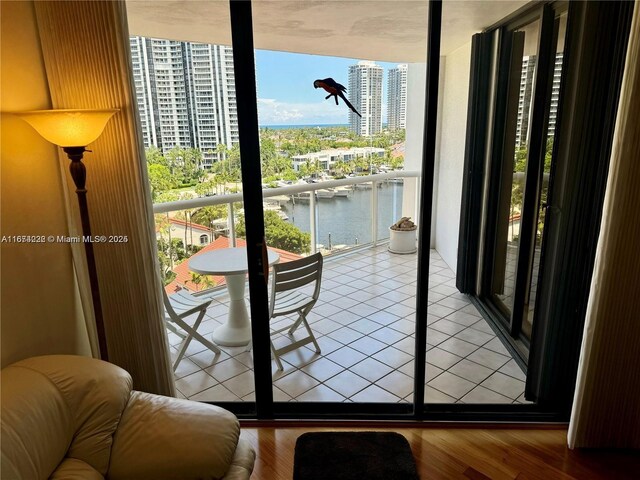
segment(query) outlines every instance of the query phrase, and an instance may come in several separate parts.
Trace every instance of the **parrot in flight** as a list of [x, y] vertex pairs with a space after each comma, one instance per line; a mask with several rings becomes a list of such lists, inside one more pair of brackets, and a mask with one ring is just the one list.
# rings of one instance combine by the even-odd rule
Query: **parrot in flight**
[[330, 98], [332, 95], [335, 99], [336, 105], [338, 105], [338, 95], [351, 110], [359, 116], [362, 117], [361, 115], [355, 108], [347, 99], [342, 92], [346, 91], [346, 88], [331, 78], [327, 78], [325, 79], [319, 79], [314, 81], [314, 88], [322, 88], [330, 94], [325, 97], [325, 100]]

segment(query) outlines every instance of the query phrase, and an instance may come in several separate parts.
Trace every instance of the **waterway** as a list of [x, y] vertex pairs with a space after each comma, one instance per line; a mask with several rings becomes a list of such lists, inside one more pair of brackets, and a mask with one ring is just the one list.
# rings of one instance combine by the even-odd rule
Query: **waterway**
[[[347, 197], [334, 197], [330, 199], [318, 199], [316, 212], [317, 242], [327, 249], [342, 245], [352, 246], [372, 242], [372, 229], [371, 206], [373, 189], [353, 189]], [[395, 183], [382, 184], [377, 188], [378, 198], [378, 239], [387, 239], [389, 235], [388, 227], [397, 221], [401, 217], [403, 184]], [[310, 232], [310, 212], [309, 201], [304, 202], [296, 199], [283, 204], [281, 209], [289, 216], [289, 221], [305, 232]]]

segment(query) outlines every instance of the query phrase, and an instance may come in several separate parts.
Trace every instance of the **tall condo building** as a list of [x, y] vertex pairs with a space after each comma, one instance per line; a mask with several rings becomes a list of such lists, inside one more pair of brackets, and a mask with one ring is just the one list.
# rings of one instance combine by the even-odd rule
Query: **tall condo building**
[[400, 64], [395, 68], [388, 70], [388, 77], [387, 102], [387, 122], [389, 130], [406, 129], [407, 78], [407, 74], [408, 64]]
[[525, 147], [528, 142], [528, 132], [530, 112], [532, 105], [531, 99], [534, 82], [534, 77], [536, 62], [536, 56], [524, 56], [522, 62], [521, 77], [518, 104], [518, 111], [515, 143], [517, 147]]
[[383, 68], [371, 61], [361, 61], [356, 65], [349, 66], [349, 83], [348, 92], [349, 100], [357, 110], [361, 113], [362, 118], [352, 112], [349, 113], [349, 119], [350, 127], [357, 135], [370, 136], [380, 132], [382, 125], [382, 96]]
[[166, 152], [175, 147], [197, 148], [202, 151], [205, 168], [209, 168], [218, 159], [217, 144], [223, 144], [230, 148], [238, 141], [237, 110], [232, 53], [231, 47], [142, 37], [130, 37], [130, 43], [137, 100], [145, 147], [155, 146]]
[[549, 121], [548, 126], [549, 135], [553, 136], [555, 131], [557, 116], [561, 78], [563, 62], [563, 52], [557, 52], [555, 60], [553, 81], [552, 84], [552, 91], [550, 103]]
[[[536, 66], [536, 56], [524, 56], [522, 62], [521, 77], [518, 104], [518, 112], [516, 128], [516, 138], [515, 143], [517, 148], [522, 148], [528, 146], [529, 136], [529, 127], [530, 115], [532, 107], [532, 99]], [[556, 123], [563, 59], [563, 51], [556, 54], [553, 77], [548, 126], [548, 135], [553, 137]]]

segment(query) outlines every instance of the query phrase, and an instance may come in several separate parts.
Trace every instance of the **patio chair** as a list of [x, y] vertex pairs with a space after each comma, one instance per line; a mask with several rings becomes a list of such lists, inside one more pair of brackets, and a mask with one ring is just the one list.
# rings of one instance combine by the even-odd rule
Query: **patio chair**
[[[279, 357], [288, 352], [312, 342], [317, 353], [322, 353], [307, 321], [306, 317], [314, 306], [319, 296], [322, 272], [323, 258], [320, 252], [305, 258], [273, 265], [273, 270], [271, 286], [270, 315], [270, 321], [278, 317], [297, 313], [298, 316], [294, 323], [270, 332], [272, 336], [287, 330], [290, 337], [297, 330], [300, 325], [304, 325], [307, 332], [307, 336], [281, 348], [276, 349], [271, 339], [271, 349], [274, 355], [278, 370], [284, 370]], [[311, 284], [315, 282], [311, 292]]]
[[[174, 372], [182, 359], [193, 337], [217, 355], [221, 353], [220, 349], [200, 334], [197, 331], [212, 300], [211, 298], [198, 298], [185, 291], [180, 291], [174, 294], [169, 297], [163, 288], [163, 293], [164, 305], [167, 313], [166, 320], [166, 325], [168, 329], [183, 339], [178, 349], [178, 355], [173, 365]], [[191, 327], [185, 320], [185, 318], [199, 311], [199, 315]]]

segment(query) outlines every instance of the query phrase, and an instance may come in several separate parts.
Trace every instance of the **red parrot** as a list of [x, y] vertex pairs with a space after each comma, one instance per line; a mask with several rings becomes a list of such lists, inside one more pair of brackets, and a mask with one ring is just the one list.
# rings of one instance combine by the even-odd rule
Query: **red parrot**
[[359, 116], [362, 117], [361, 115], [355, 108], [347, 99], [343, 93], [347, 90], [344, 86], [338, 83], [331, 78], [324, 79], [319, 79], [314, 81], [314, 88], [322, 88], [330, 94], [324, 98], [329, 99], [332, 95], [335, 99], [336, 105], [338, 105], [338, 95], [351, 110]]

